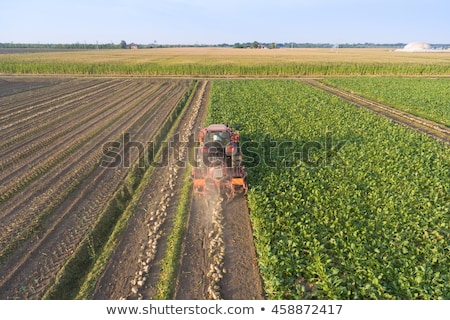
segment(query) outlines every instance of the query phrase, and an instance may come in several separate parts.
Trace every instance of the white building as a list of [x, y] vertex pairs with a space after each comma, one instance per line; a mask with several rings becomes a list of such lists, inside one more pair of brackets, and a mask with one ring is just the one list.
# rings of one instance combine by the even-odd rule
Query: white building
[[422, 42], [413, 42], [408, 44], [402, 49], [398, 49], [394, 51], [403, 52], [432, 52], [436, 51], [430, 46], [430, 44]]

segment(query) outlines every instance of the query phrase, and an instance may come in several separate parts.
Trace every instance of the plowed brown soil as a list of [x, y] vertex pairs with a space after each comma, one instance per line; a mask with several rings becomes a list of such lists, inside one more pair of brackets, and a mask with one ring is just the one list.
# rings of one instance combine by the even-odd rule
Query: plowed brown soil
[[[102, 147], [105, 142], [115, 140], [124, 132], [128, 132], [135, 141], [150, 141], [187, 89], [190, 81], [154, 80], [149, 79], [131, 80], [124, 79], [117, 81], [83, 79], [74, 81], [74, 86], [78, 88], [79, 96], [63, 81], [56, 99], [45, 98], [46, 90], [58, 92], [54, 87], [37, 89], [35, 99], [41, 104], [29, 105], [28, 92], [16, 94], [16, 101], [8, 96], [0, 101], [0, 111], [10, 107], [18, 111], [21, 107], [29, 111], [15, 114], [11, 120], [5, 116], [4, 127], [8, 128], [0, 132], [3, 138], [8, 136], [6, 131], [16, 129], [20, 132], [25, 132], [9, 145], [3, 147], [10, 152], [2, 153], [0, 161], [6, 165], [2, 167], [0, 230], [1, 257], [0, 299], [40, 299], [58, 272], [86, 235], [128, 171], [129, 167], [105, 168], [99, 166], [102, 158]], [[29, 126], [23, 131], [23, 125], [34, 121], [36, 126]], [[78, 116], [69, 117], [75, 110], [81, 110]], [[67, 123], [63, 126], [59, 121], [62, 117]], [[47, 134], [37, 134], [38, 127]], [[30, 111], [35, 108], [40, 108], [35, 114]], [[115, 89], [105, 95], [109, 87]], [[11, 106], [10, 101], [15, 101], [17, 106]], [[50, 142], [44, 140], [50, 135]], [[17, 144], [17, 148], [8, 150]], [[87, 103], [91, 108], [84, 108]], [[21, 142], [31, 139], [29, 143]]]

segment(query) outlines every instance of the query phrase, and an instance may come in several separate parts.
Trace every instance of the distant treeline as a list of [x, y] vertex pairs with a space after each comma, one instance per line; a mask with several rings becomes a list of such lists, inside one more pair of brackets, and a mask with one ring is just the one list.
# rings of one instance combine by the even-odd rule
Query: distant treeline
[[347, 43], [343, 44], [333, 43], [297, 43], [293, 42], [287, 43], [260, 43], [255, 41], [255, 42], [240, 43], [236, 43], [231, 46], [238, 48], [257, 48], [255, 47], [272, 49], [277, 48], [390, 48], [403, 47], [407, 44], [402, 43], [388, 44], [364, 43], [357, 43], [353, 44]]
[[74, 49], [80, 50], [89, 49], [116, 49], [120, 48], [120, 44], [111, 44], [113, 43], [105, 44], [90, 44], [84, 43], [62, 44], [52, 44], [30, 43], [0, 43], [0, 48], [7, 49], [55, 49], [59, 50]]
[[[268, 43], [253, 41], [255, 42], [251, 42], [228, 44], [226, 43], [210, 45], [204, 44], [137, 44], [138, 48], [159, 48], [182, 47], [223, 47], [246, 48], [284, 48], [355, 48], [400, 47], [406, 46], [404, 43], [386, 44], [364, 43], [349, 44], [315, 43], [297, 43], [293, 42], [289, 43]], [[7, 49], [48, 49], [65, 50], [69, 49], [82, 50], [111, 49], [129, 48], [122, 42], [118, 44], [111, 43], [103, 44], [75, 43], [69, 44], [54, 44], [32, 43], [0, 43], [0, 48]]]
[[[403, 48], [407, 43], [387, 43], [383, 44], [375, 43], [300, 43], [293, 42], [285, 43], [277, 43], [273, 42], [269, 43], [255, 41], [251, 42], [228, 44], [227, 43], [208, 45], [208, 44], [136, 44], [128, 44], [123, 40], [118, 44], [111, 43], [101, 44], [97, 43], [95, 44], [83, 43], [61, 44], [26, 43], [0, 43], [0, 49], [31, 49], [54, 50], [86, 50], [109, 49], [129, 49], [133, 46], [141, 49], [148, 48], [160, 48], [183, 47], [222, 47], [245, 48], [266, 48], [270, 49], [281, 48], [358, 48]], [[449, 47], [450, 44], [432, 44], [433, 47]]]

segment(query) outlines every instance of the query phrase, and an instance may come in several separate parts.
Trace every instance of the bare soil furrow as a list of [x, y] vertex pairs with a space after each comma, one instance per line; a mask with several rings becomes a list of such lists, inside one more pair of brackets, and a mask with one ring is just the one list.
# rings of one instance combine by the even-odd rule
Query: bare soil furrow
[[120, 89], [116, 86], [108, 88], [109, 92], [99, 91], [97, 99], [88, 102], [83, 102], [83, 105], [77, 108], [71, 108], [64, 114], [55, 117], [55, 120], [48, 122], [36, 128], [29, 130], [23, 134], [15, 134], [14, 137], [7, 141], [3, 144], [4, 148], [0, 157], [0, 172], [6, 171], [9, 167], [14, 166], [16, 170], [20, 161], [31, 155], [37, 157], [41, 153], [47, 152], [44, 148], [53, 144], [58, 140], [76, 130], [81, 125], [101, 116], [105, 116], [114, 111], [111, 107], [110, 100], [110, 96], [115, 92], [119, 93], [124, 92], [129, 89], [130, 83], [126, 86], [120, 86]]
[[[25, 77], [7, 76], [3, 76], [0, 80], [0, 98], [13, 95], [18, 95], [22, 93], [27, 96], [27, 92], [34, 91], [40, 88], [51, 87], [59, 84], [63, 82], [69, 81], [72, 79], [68, 78], [56, 77], [57, 78], [41, 77], [43, 78], [35, 77]], [[30, 97], [33, 94], [29, 94]]]
[[80, 121], [74, 130], [69, 131], [69, 135], [59, 137], [58, 141], [50, 145], [48, 150], [41, 149], [39, 153], [34, 154], [30, 157], [25, 159], [15, 167], [0, 174], [3, 183], [0, 187], [0, 194], [2, 194], [0, 201], [5, 201], [25, 187], [26, 185], [57, 165], [61, 161], [75, 152], [87, 141], [99, 132], [101, 126], [107, 126], [109, 122], [114, 121], [111, 119], [116, 119], [118, 114], [125, 111], [123, 104], [134, 103], [132, 95], [139, 95], [143, 91], [147, 90], [145, 84], [141, 84], [140, 86], [133, 88], [133, 91], [123, 97], [117, 95], [113, 104], [106, 107], [113, 110], [100, 114], [90, 122]]
[[[78, 90], [88, 85], [88, 86], [98, 82], [97, 79], [78, 79], [67, 77], [69, 78], [64, 78], [58, 81], [54, 81], [53, 84], [44, 87], [27, 90], [23, 90], [9, 91], [7, 95], [6, 92], [0, 99], [0, 115], [4, 116], [8, 112], [21, 109], [21, 108], [32, 105], [60, 95], [65, 94], [65, 91]], [[26, 86], [27, 78], [18, 77], [15, 79], [18, 89], [21, 86]]]
[[7, 130], [2, 130], [2, 135], [6, 138], [0, 142], [0, 150], [4, 150], [4, 153], [10, 153], [9, 148], [13, 147], [16, 148], [28, 143], [30, 139], [32, 140], [36, 140], [44, 136], [53, 130], [61, 126], [67, 126], [68, 124], [72, 124], [76, 121], [75, 117], [81, 116], [87, 112], [91, 112], [96, 103], [102, 103], [106, 101], [118, 91], [126, 90], [133, 83], [123, 83], [117, 82], [99, 89], [95, 95], [84, 96], [79, 100], [74, 100], [72, 104], [68, 104], [63, 108], [59, 109], [52, 114], [52, 117], [48, 117], [43, 121], [32, 121], [19, 128], [10, 128]]
[[[34, 164], [42, 162], [42, 157], [49, 159], [57, 158], [53, 155], [60, 150], [62, 145], [68, 147], [73, 144], [74, 136], [79, 140], [84, 136], [88, 136], [90, 131], [95, 130], [96, 126], [100, 124], [104, 121], [113, 117], [124, 107], [119, 103], [121, 94], [132, 89], [139, 90], [145, 90], [144, 86], [137, 87], [135, 86], [127, 86], [121, 90], [117, 90], [117, 95], [112, 96], [113, 100], [100, 101], [90, 105], [90, 113], [88, 108], [80, 117], [69, 118], [67, 123], [56, 128], [50, 128], [45, 133], [43, 138], [37, 137], [37, 141], [31, 140], [24, 144], [20, 142], [16, 144], [26, 147], [21, 153], [18, 149], [9, 150], [5, 150], [5, 153], [10, 151], [11, 155], [2, 160], [2, 170], [0, 170], [0, 177], [4, 182], [5, 186], [9, 176], [15, 176], [17, 179], [21, 173], [29, 171], [30, 167], [34, 167]], [[14, 163], [14, 167], [8, 170], [12, 163]], [[138, 94], [137, 90], [134, 94]]]
[[29, 97], [24, 101], [20, 101], [20, 95], [11, 96], [6, 99], [0, 99], [0, 124], [3, 129], [13, 125], [18, 118], [20, 120], [26, 118], [31, 119], [40, 115], [51, 105], [57, 104], [61, 105], [61, 101], [68, 101], [72, 99], [76, 99], [80, 94], [85, 94], [102, 86], [110, 82], [117, 82], [117, 80], [105, 79], [82, 79], [78, 80], [74, 80], [69, 83], [63, 83], [54, 87], [47, 88], [39, 90]]
[[24, 110], [18, 110], [16, 115], [8, 115], [3, 124], [0, 123], [1, 133], [0, 139], [1, 137], [5, 142], [0, 145], [1, 148], [8, 143], [10, 137], [25, 135], [27, 131], [36, 129], [38, 127], [63, 115], [68, 111], [76, 110], [84, 102], [88, 102], [90, 97], [98, 95], [99, 91], [107, 90], [116, 85], [121, 85], [121, 83], [116, 81], [112, 82], [103, 82], [81, 89], [67, 97], [63, 96], [57, 99], [41, 104], [37, 111], [33, 108], [27, 112]]
[[[49, 81], [49, 85], [41, 88], [36, 88], [29, 90], [16, 90], [16, 92], [9, 92], [10, 94], [2, 96], [1, 101], [6, 101], [9, 99], [16, 101], [22, 105], [26, 103], [31, 103], [36, 95], [41, 96], [43, 92], [47, 93], [49, 98], [63, 94], [66, 91], [70, 92], [72, 88], [76, 90], [76, 86], [80, 86], [84, 83], [89, 83], [93, 84], [99, 81], [109, 81], [115, 79], [109, 78], [97, 78], [93, 77], [89, 78], [72, 76], [63, 77], [57, 76], [54, 78], [31, 76], [32, 77], [22, 76], [11, 76], [13, 77], [2, 76], [2, 78], [10, 82], [15, 81], [18, 85], [27, 86], [27, 82], [33, 79], [40, 79], [36, 81]], [[13, 94], [16, 97], [12, 97]]]
[[[61, 250], [53, 250], [54, 259], [47, 263], [40, 262], [36, 259], [32, 258], [31, 263], [27, 264], [25, 270], [17, 277], [22, 278], [39, 268], [39, 273], [44, 275], [41, 279], [39, 286], [35, 285], [36, 295], [30, 298], [38, 298], [43, 294], [45, 289], [61, 267], [63, 262], [67, 259], [67, 248], [75, 248], [95, 221], [118, 186], [128, 172], [127, 168], [106, 169], [97, 169], [98, 174], [94, 173], [92, 178], [85, 180], [80, 188], [84, 192], [76, 195], [76, 198], [66, 200], [58, 209], [54, 216], [58, 218], [58, 224], [51, 227], [54, 231], [47, 241], [43, 241], [39, 247], [39, 251], [43, 251], [50, 250], [56, 246]], [[151, 110], [155, 109], [153, 116], [149, 117], [150, 121], [149, 126], [142, 126], [136, 132], [137, 141], [141, 141], [144, 137], [151, 136], [159, 129], [163, 121], [176, 105], [178, 100], [185, 90], [178, 90], [164, 95], [164, 102], [154, 100], [150, 106]], [[57, 246], [61, 239], [65, 244], [64, 246]], [[131, 161], [133, 163], [138, 159], [136, 154]], [[129, 129], [134, 129], [134, 125]], [[156, 101], [158, 105], [154, 105]]]

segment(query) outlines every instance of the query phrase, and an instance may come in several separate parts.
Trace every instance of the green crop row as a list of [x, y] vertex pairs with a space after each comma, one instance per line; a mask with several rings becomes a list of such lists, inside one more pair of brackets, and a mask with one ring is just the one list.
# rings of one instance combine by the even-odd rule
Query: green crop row
[[240, 125], [250, 185], [248, 200], [260, 270], [268, 298], [276, 299], [450, 299], [450, 245], [450, 148], [426, 136], [387, 120], [307, 85], [293, 80], [216, 80], [212, 86], [207, 123], [219, 123], [229, 121], [229, 125]]
[[266, 64], [225, 63], [221, 64], [200, 64], [196, 63], [162, 64], [153, 62], [145, 63], [135, 63], [123, 62], [119, 63], [103, 62], [41, 61], [23, 60], [13, 57], [0, 59], [0, 73], [5, 74], [59, 74], [82, 75], [128, 75], [161, 76], [171, 75], [184, 76], [301, 76], [334, 75], [443, 75], [448, 73], [448, 66], [443, 64], [397, 63], [386, 63], [366, 62], [358, 63], [349, 62], [299, 63], [293, 63], [285, 62]]
[[356, 78], [343, 78], [323, 79], [324, 82], [362, 95], [367, 97], [390, 105], [399, 109], [424, 118], [438, 122], [450, 127], [450, 78], [444, 78], [435, 79], [429, 78], [412, 78], [372, 77], [370, 78], [362, 77]]

